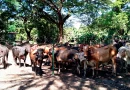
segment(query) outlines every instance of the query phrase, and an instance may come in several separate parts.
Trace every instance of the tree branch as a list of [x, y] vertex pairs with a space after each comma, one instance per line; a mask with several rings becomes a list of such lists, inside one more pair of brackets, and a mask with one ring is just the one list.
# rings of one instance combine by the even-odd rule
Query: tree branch
[[[44, 0], [43, 2], [47, 4], [49, 6], [55, 11], [58, 12], [58, 7], [54, 4], [52, 0]], [[49, 1], [49, 2], [48, 3], [48, 1]]]
[[68, 15], [64, 17], [63, 22], [63, 23], [72, 15], [68, 14], [66, 14]]
[[42, 12], [44, 13], [39, 15], [42, 16], [46, 18], [48, 20], [56, 24], [58, 23], [49, 15], [49, 14], [44, 11]]

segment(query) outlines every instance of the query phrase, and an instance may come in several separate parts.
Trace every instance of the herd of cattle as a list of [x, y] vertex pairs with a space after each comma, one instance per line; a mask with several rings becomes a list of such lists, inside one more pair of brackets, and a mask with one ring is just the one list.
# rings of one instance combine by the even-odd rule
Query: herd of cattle
[[[38, 75], [42, 76], [43, 72], [42, 71], [43, 59], [47, 59], [45, 63], [49, 63], [50, 67], [54, 66], [54, 68], [58, 68], [58, 73], [60, 73], [62, 68], [63, 69], [73, 68], [73, 72], [74, 71], [78, 74], [84, 73], [83, 74], [84, 78], [85, 77], [87, 73], [87, 68], [90, 67], [91, 67], [92, 71], [92, 75], [94, 76], [98, 74], [99, 66], [103, 65], [101, 66], [107, 65], [107, 63], [110, 63], [112, 67], [112, 74], [116, 75], [117, 73], [117, 69], [121, 68], [126, 70], [126, 73], [129, 64], [130, 58], [130, 44], [128, 43], [116, 42], [115, 44], [103, 45], [96, 44], [98, 45], [96, 45], [80, 44], [76, 46], [70, 46], [69, 44], [55, 45], [50, 44], [44, 45], [37, 45], [39, 44], [32, 45], [27, 42], [23, 43], [20, 45], [14, 46], [9, 50], [12, 50], [12, 54], [16, 65], [19, 65], [21, 68], [21, 60], [24, 60], [24, 66], [26, 67], [26, 61], [27, 54], [29, 54], [31, 62], [32, 70], [33, 71]], [[0, 59], [5, 69], [7, 68], [8, 61], [6, 60], [10, 60], [8, 58], [9, 49], [5, 46], [0, 44]], [[19, 64], [17, 64], [17, 60], [19, 60]], [[95, 72], [96, 70], [96, 74]]]

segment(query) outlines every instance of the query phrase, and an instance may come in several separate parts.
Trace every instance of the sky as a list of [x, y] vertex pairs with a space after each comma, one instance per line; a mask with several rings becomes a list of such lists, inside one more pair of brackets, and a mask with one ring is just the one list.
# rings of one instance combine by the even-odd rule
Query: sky
[[92, 22], [92, 18], [88, 15], [84, 14], [80, 15], [73, 15], [71, 16], [67, 19], [65, 24], [67, 24], [67, 26], [77, 28], [75, 29], [79, 29], [81, 25], [83, 25], [87, 26], [88, 25]]
[[79, 29], [81, 24], [80, 18], [79, 20], [76, 16], [73, 15], [69, 18], [68, 18], [66, 22], [70, 24], [72, 25], [70, 26], [76, 27], [74, 28]]

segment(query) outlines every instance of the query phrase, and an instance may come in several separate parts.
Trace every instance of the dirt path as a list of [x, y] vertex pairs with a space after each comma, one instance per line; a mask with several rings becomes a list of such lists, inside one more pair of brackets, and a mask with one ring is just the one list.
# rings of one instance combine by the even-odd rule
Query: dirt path
[[[109, 74], [105, 76], [103, 76], [96, 78], [91, 78], [89, 77], [84, 79], [79, 77], [78, 76], [73, 74], [70, 72], [63, 72], [59, 75], [56, 74], [56, 72], [54, 72], [55, 74], [56, 75], [52, 76], [51, 77], [52, 73], [48, 66], [43, 66], [43, 71], [46, 73], [41, 77], [35, 76], [35, 74], [31, 71], [31, 67], [22, 67], [14, 66], [14, 64], [13, 59], [11, 55], [12, 54], [10, 51], [9, 56], [9, 60], [7, 61], [11, 64], [8, 68], [4, 70], [5, 69], [0, 69], [0, 90], [130, 90], [130, 75], [124, 76], [124, 77], [122, 76], [114, 77]], [[29, 56], [27, 59], [28, 60], [27, 63], [30, 64], [29, 60]]]

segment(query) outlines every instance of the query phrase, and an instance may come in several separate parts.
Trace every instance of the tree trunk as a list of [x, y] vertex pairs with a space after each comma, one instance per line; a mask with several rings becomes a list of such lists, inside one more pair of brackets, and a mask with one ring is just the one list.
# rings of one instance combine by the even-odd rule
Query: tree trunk
[[63, 23], [59, 23], [58, 26], [59, 31], [58, 42], [61, 43], [63, 42]]
[[31, 32], [30, 31], [26, 31], [27, 36], [27, 40], [31, 40], [31, 35], [30, 34]]
[[24, 26], [26, 34], [27, 34], [27, 40], [31, 40], [31, 30], [28, 31], [27, 28], [26, 23]]

